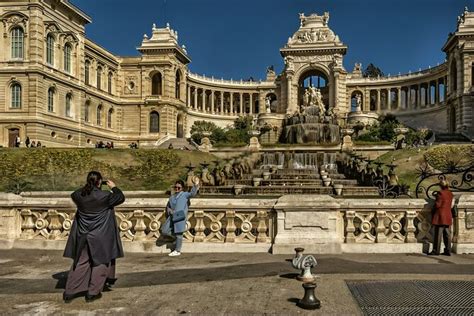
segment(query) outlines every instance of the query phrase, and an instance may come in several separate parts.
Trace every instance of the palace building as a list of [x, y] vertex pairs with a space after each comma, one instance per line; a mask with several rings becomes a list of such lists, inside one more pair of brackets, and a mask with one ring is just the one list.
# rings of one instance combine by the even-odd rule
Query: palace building
[[98, 141], [113, 142], [116, 147], [125, 147], [134, 141], [142, 147], [155, 147], [169, 139], [189, 137], [191, 127], [196, 120], [209, 120], [223, 127], [233, 123], [238, 116], [253, 116], [259, 125], [271, 124], [275, 135], [260, 135], [267, 142], [275, 141], [285, 117], [299, 111], [308, 87], [317, 87], [326, 108], [336, 115], [341, 124], [370, 123], [383, 113], [391, 113], [411, 127], [426, 127], [441, 133], [459, 134], [474, 141], [473, 109], [474, 105], [474, 14], [466, 8], [458, 19], [456, 30], [450, 34], [442, 49], [446, 54], [446, 62], [435, 67], [403, 75], [368, 78], [362, 77], [361, 64], [356, 64], [352, 70], [345, 70], [343, 60], [348, 48], [329, 26], [329, 13], [305, 15], [301, 13], [294, 25], [300, 27], [280, 50], [285, 67], [278, 75], [269, 67], [265, 81], [224, 80], [207, 77], [189, 72], [190, 55], [178, 39], [178, 33], [168, 25], [161, 28], [153, 25], [150, 36], [144, 35], [137, 57], [117, 57], [86, 37], [85, 25], [92, 22], [90, 17], [67, 0], [30, 0], [26, 1], [3, 1], [0, 5], [0, 26], [3, 36], [0, 40], [0, 145], [13, 147], [18, 136], [24, 141], [26, 136], [49, 147], [91, 147]]

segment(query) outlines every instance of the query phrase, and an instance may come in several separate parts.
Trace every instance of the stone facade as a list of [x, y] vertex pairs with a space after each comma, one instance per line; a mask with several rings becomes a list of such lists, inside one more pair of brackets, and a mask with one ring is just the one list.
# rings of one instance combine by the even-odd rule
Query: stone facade
[[115, 56], [86, 37], [85, 26], [92, 19], [66, 0], [4, 1], [0, 6], [0, 28], [3, 32], [0, 57], [0, 104], [4, 104], [0, 109], [0, 146], [13, 146], [17, 135], [22, 142], [27, 137], [49, 147], [92, 147], [97, 141], [112, 142], [118, 147], [124, 147], [133, 141], [144, 147], [153, 147], [170, 138], [188, 137], [191, 126], [196, 120], [209, 120], [224, 128], [241, 115], [257, 116], [259, 125], [268, 123], [278, 129], [284, 117], [297, 111], [302, 103], [305, 85], [312, 84], [321, 88], [324, 104], [343, 122], [369, 121], [384, 113], [393, 113], [411, 126], [432, 128], [438, 131], [461, 133], [470, 138], [474, 138], [473, 112], [474, 98], [472, 86], [474, 73], [474, 14], [467, 10], [459, 17], [456, 31], [450, 35], [442, 50], [446, 52], [447, 61], [433, 68], [409, 74], [376, 78], [362, 78], [360, 64], [356, 64], [351, 73], [344, 69], [343, 60], [347, 47], [329, 27], [329, 13], [305, 15], [300, 13], [300, 27], [280, 51], [285, 63], [284, 71], [278, 75], [269, 67], [265, 81], [222, 80], [190, 73], [187, 66], [191, 61], [184, 45], [179, 44], [178, 33], [168, 25], [161, 28], [153, 24], [151, 36], [144, 35], [137, 58]]

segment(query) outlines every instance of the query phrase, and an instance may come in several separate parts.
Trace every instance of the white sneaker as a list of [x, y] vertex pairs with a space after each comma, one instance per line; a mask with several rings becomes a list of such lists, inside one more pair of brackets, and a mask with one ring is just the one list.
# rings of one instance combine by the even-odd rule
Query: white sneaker
[[172, 252], [167, 255], [169, 256], [177, 256], [181, 255], [181, 252], [175, 250], [173, 251]]

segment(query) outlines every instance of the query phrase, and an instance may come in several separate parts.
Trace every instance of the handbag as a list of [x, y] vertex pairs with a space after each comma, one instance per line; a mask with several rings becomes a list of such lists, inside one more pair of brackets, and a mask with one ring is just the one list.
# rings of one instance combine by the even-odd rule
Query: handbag
[[173, 223], [182, 221], [186, 219], [186, 215], [184, 210], [178, 210], [180, 211], [175, 211], [172, 215], [172, 219]]
[[451, 213], [453, 218], [459, 217], [458, 216], [458, 210], [457, 205], [454, 205], [451, 209]]

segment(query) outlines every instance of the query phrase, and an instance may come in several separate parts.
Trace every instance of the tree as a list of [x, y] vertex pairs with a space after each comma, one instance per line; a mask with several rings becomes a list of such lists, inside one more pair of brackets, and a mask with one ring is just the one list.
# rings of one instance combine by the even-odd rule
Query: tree
[[375, 66], [374, 64], [370, 63], [366, 68], [363, 73], [363, 77], [368, 77], [375, 78], [384, 76], [384, 74], [381, 70], [381, 69]]

